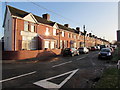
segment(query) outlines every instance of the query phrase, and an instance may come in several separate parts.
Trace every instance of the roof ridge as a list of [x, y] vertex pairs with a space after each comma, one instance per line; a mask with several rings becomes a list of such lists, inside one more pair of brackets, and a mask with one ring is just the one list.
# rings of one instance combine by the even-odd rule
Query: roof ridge
[[10, 8], [8, 7], [13, 8], [26, 13], [30, 13], [31, 12], [27, 12], [23, 10], [17, 8], [9, 5], [8, 6], [7, 4], [8, 8]]
[[53, 21], [49, 20], [49, 21], [45, 19], [40, 16], [34, 14], [30, 12], [27, 12], [23, 10], [13, 7], [9, 5], [7, 5], [11, 13], [11, 15], [16, 15], [14, 16], [22, 17], [22, 18], [31, 13], [39, 23], [47, 24], [48, 25], [53, 26], [55, 22], [56, 23], [57, 23], [59, 28], [65, 30], [73, 32], [75, 32], [75, 29], [73, 28], [67, 27], [63, 25]]

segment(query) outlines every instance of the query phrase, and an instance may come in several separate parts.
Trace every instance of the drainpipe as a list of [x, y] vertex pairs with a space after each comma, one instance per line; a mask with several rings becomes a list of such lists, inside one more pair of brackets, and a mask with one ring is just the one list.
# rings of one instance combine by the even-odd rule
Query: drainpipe
[[16, 31], [16, 18], [14, 18], [14, 52], [16, 48], [15, 49], [16, 45], [15, 46], [16, 43], [16, 39], [15, 38], [16, 34], [15, 29]]

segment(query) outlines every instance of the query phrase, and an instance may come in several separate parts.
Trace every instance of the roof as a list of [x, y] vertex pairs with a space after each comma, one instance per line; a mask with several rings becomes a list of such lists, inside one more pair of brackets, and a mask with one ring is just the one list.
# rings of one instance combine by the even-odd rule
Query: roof
[[[24, 17], [29, 14], [29, 13], [19, 9], [15, 8], [11, 6], [7, 5], [11, 13], [11, 15], [12, 15], [23, 18]], [[33, 14], [33, 15], [38, 22], [44, 24], [46, 24], [52, 26], [57, 22], [49, 21], [39, 16]], [[61, 29], [69, 31], [76, 33], [77, 33], [75, 29], [69, 28], [65, 26], [58, 23], [57, 24], [60, 29]]]

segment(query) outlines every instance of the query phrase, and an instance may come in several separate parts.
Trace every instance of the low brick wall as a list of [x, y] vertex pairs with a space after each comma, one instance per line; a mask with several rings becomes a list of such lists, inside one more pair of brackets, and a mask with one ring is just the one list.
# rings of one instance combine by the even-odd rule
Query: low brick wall
[[61, 49], [55, 49], [51, 50], [28, 50], [14, 51], [3, 51], [2, 54], [2, 60], [16, 60], [25, 59], [38, 57], [42, 57], [46, 56], [47, 57], [51, 56], [58, 55], [61, 53]]

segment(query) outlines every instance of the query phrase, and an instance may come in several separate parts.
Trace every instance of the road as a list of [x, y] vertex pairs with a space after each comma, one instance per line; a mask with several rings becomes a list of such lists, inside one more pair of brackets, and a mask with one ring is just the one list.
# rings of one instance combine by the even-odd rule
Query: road
[[2, 84], [2, 88], [39, 88], [45, 90], [43, 89], [59, 88], [57, 89], [66, 88], [89, 88], [93, 87], [96, 81], [99, 80], [100, 76], [101, 76], [104, 69], [112, 65], [108, 64], [110, 63], [106, 63], [106, 60], [99, 60], [97, 59], [98, 51], [92, 51], [94, 52], [89, 52], [89, 54], [82, 54], [78, 56], [70, 57], [71, 56], [65, 57], [63, 57], [61, 56], [53, 58], [44, 62], [42, 61], [26, 62], [18, 62], [6, 64], [3, 64], [2, 69], [3, 70], [2, 75], [2, 80], [0, 81]]

